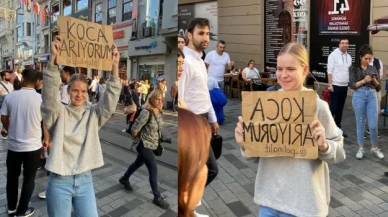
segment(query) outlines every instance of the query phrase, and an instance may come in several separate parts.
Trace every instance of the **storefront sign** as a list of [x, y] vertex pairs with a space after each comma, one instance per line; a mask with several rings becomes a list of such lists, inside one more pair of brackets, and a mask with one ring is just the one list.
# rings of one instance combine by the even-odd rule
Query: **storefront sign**
[[124, 30], [120, 30], [122, 31], [113, 32], [113, 38], [115, 39], [119, 38], [123, 38], [124, 36]]
[[57, 63], [63, 65], [103, 70], [111, 70], [113, 62], [112, 58], [113, 42], [112, 26], [108, 25], [102, 25], [73, 18], [72, 17], [58, 16], [58, 26], [59, 34], [63, 40], [62, 45], [57, 58]]
[[311, 43], [310, 54], [310, 70], [317, 80], [323, 82], [327, 82], [327, 63], [328, 57], [332, 51], [338, 48], [340, 39], [344, 37], [349, 39], [349, 47], [348, 52], [352, 57], [353, 62], [360, 46], [364, 44], [369, 44], [369, 33], [366, 29], [370, 22], [370, 0], [329, 0], [325, 1], [311, 1], [311, 33], [310, 37]]
[[194, 13], [194, 4], [191, 4], [187, 5], [179, 5], [178, 8], [179, 17], [178, 22], [178, 32], [179, 34], [184, 36], [186, 33], [187, 27], [190, 21], [195, 18]]
[[152, 42], [148, 45], [136, 46], [135, 49], [137, 50], [141, 50], [143, 49], [148, 50], [152, 48], [155, 48], [157, 46], [157, 42], [155, 41]]
[[265, 68], [269, 68], [272, 72], [276, 71], [277, 56], [281, 48], [286, 44], [290, 42], [296, 42], [302, 44], [307, 48], [308, 43], [307, 39], [308, 29], [308, 0], [291, 0], [281, 1], [265, 0], [265, 19], [264, 23], [265, 41]]
[[242, 108], [243, 126], [244, 132], [243, 137], [245, 152], [248, 157], [275, 157], [284, 156], [296, 158], [314, 159], [318, 158], [318, 143], [313, 139], [312, 135], [313, 129], [309, 126], [316, 118], [316, 103], [317, 97], [315, 92], [311, 91], [289, 91], [265, 92], [242, 92]]

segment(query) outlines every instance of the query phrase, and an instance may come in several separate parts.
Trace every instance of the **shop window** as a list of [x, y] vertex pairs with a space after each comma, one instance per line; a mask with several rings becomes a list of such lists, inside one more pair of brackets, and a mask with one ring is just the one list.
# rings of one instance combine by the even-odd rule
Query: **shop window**
[[62, 5], [63, 11], [62, 15], [63, 13], [63, 16], [66, 16], [71, 15], [72, 11], [72, 1], [70, 0], [63, 0]]
[[287, 43], [291, 42], [291, 38], [292, 34], [291, 28], [292, 20], [291, 15], [287, 10], [283, 10], [279, 15], [278, 28], [281, 28], [282, 30], [282, 38], [283, 44], [287, 44]]
[[116, 24], [116, 0], [109, 0], [108, 5], [108, 20], [107, 24], [110, 25], [114, 24], [115, 22]]
[[102, 3], [99, 3], [95, 5], [95, 23], [103, 24], [102, 23]]
[[57, 21], [57, 19], [60, 14], [59, 4], [56, 4], [52, 6], [52, 17], [51, 15], [52, 19], [52, 23], [53, 22]]
[[145, 38], [157, 36], [159, 32], [161, 27], [161, 23], [162, 11], [163, 0], [146, 0], [143, 4], [139, 5], [139, 10], [140, 32], [141, 38]]
[[88, 0], [77, 0], [76, 7], [76, 11], [82, 10], [87, 8], [88, 6]]
[[132, 16], [132, 9], [133, 5], [132, 4], [132, 0], [123, 0], [123, 8], [122, 17], [122, 21], [131, 20]]
[[164, 65], [140, 65], [139, 68], [138, 75], [138, 79], [143, 80], [148, 80], [155, 85], [158, 79], [162, 79], [162, 78], [164, 75]]

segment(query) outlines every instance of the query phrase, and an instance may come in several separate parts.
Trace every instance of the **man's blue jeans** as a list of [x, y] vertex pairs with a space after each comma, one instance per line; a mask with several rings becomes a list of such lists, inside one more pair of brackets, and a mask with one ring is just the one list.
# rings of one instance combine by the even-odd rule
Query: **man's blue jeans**
[[73, 205], [75, 216], [80, 216], [91, 217], [98, 216], [94, 189], [93, 186], [92, 175], [90, 171], [87, 172], [70, 176], [62, 176], [51, 172], [46, 193], [46, 197], [48, 214], [51, 217], [63, 217], [71, 215], [71, 209]]
[[377, 121], [378, 117], [377, 98], [375, 89], [365, 88], [360, 88], [354, 91], [352, 102], [352, 105], [355, 112], [356, 121], [357, 127], [357, 139], [358, 145], [363, 146], [364, 144], [364, 134], [366, 117], [367, 117], [368, 125], [370, 132], [371, 145], [377, 145]]
[[292, 215], [278, 211], [274, 209], [267, 207], [261, 206], [259, 210], [259, 217], [294, 217], [296, 216]]

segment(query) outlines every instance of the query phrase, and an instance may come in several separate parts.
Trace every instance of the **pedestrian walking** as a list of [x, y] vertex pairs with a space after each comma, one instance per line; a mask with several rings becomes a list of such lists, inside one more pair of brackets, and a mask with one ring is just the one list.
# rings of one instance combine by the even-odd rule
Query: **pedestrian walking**
[[[318, 159], [313, 160], [284, 157], [261, 158], [258, 167], [254, 189], [254, 202], [260, 206], [258, 216], [263, 217], [289, 217], [293, 216], [304, 217], [324, 217], [328, 216], [330, 200], [330, 183], [328, 163], [339, 163], [346, 159], [343, 143], [342, 131], [336, 125], [326, 102], [322, 100], [317, 95], [317, 119], [310, 124], [312, 131], [312, 136], [318, 145]], [[281, 91], [313, 91], [302, 86], [309, 71], [309, 64], [307, 51], [302, 44], [295, 43], [288, 43], [280, 51], [277, 58], [277, 75], [278, 81], [282, 87]], [[242, 155], [246, 158], [243, 142], [243, 121], [240, 115], [235, 132], [236, 141], [241, 148]], [[250, 158], [254, 161], [258, 158]]]
[[113, 61], [112, 70], [110, 78], [107, 82], [106, 90], [97, 103], [90, 106], [85, 105], [87, 98], [88, 91], [86, 78], [81, 74], [75, 74], [71, 76], [68, 85], [68, 92], [70, 96], [70, 105], [63, 105], [60, 101], [58, 91], [60, 84], [60, 77], [55, 64], [63, 39], [57, 35], [55, 40], [51, 46], [51, 58], [47, 69], [44, 73], [44, 87], [42, 93], [43, 101], [41, 111], [43, 116], [43, 120], [52, 136], [52, 146], [45, 168], [51, 172], [46, 192], [48, 216], [53, 217], [57, 217], [70, 216], [73, 207], [75, 216], [98, 216], [92, 177], [91, 170], [103, 166], [103, 158], [98, 131], [115, 111], [121, 90], [121, 86], [118, 75], [118, 65], [120, 57], [115, 44], [112, 50]]
[[[178, 84], [178, 94], [186, 105], [187, 109], [196, 114], [202, 116], [207, 119], [211, 126], [213, 135], [217, 134], [219, 128], [216, 116], [211, 102], [209, 90], [207, 84], [208, 81], [207, 76], [207, 71], [205, 63], [201, 58], [203, 50], [207, 48], [209, 42], [210, 24], [208, 19], [204, 18], [195, 18], [189, 22], [187, 33], [188, 41], [188, 46], [184, 47], [184, 57], [183, 72]], [[212, 149], [209, 147], [209, 157], [207, 162], [208, 174], [206, 185], [207, 186], [214, 180], [218, 173], [218, 165]], [[200, 214], [194, 211], [195, 216], [202, 217], [207, 217], [207, 215]]]
[[96, 94], [96, 102], [98, 102], [101, 97], [104, 93], [106, 89], [106, 82], [105, 78], [100, 78], [98, 85], [97, 83]]
[[[352, 63], [352, 58], [347, 52], [349, 45], [349, 41], [346, 37], [339, 40], [339, 48], [335, 49], [330, 55], [329, 54], [327, 67], [328, 77], [328, 81], [329, 85], [328, 89], [330, 92], [330, 109], [336, 123], [337, 127], [341, 128], [341, 123], [343, 110], [345, 103], [347, 95], [348, 90], [349, 74], [349, 68]], [[347, 134], [343, 133], [343, 137], [347, 137]]]
[[[11, 81], [11, 72], [9, 71], [3, 71], [1, 72], [1, 76], [2, 80], [0, 82], [0, 109], [2, 105], [6, 95], [14, 91], [14, 88], [10, 81]], [[2, 127], [1, 132], [2, 139], [4, 140], [8, 138], [8, 133], [5, 129], [3, 125]]]
[[148, 97], [139, 116], [136, 118], [131, 131], [133, 138], [135, 138], [133, 147], [137, 152], [137, 158], [128, 168], [123, 177], [118, 180], [127, 190], [132, 190], [132, 186], [130, 184], [129, 179], [135, 171], [145, 164], [149, 172], [149, 179], [153, 195], [154, 195], [153, 203], [158, 206], [164, 209], [168, 209], [170, 206], [162, 197], [158, 189], [157, 178], [158, 171], [154, 152], [162, 141], [166, 141], [162, 133], [163, 120], [162, 119], [161, 109], [164, 101], [163, 94], [160, 90], [156, 89]]
[[171, 86], [170, 93], [171, 98], [172, 102], [172, 109], [175, 113], [176, 109], [175, 108], [177, 103], [178, 93], [178, 81], [175, 81], [173, 85]]
[[357, 131], [357, 142], [359, 146], [359, 149], [356, 155], [356, 159], [362, 159], [364, 155], [364, 141], [365, 119], [367, 116], [368, 125], [370, 133], [370, 139], [372, 147], [371, 152], [375, 154], [378, 159], [383, 159], [384, 155], [377, 146], [377, 139], [378, 133], [377, 126], [378, 114], [376, 88], [377, 90], [381, 89], [379, 73], [375, 67], [369, 65], [370, 61], [371, 61], [373, 52], [369, 45], [362, 45], [355, 62], [350, 68], [349, 87], [354, 90], [352, 101], [352, 105], [355, 112]]
[[[42, 99], [40, 94], [34, 90], [37, 80], [37, 71], [33, 69], [26, 69], [22, 71], [22, 88], [18, 91], [10, 93], [6, 96], [1, 109], [1, 121], [5, 129], [8, 133], [8, 150], [6, 162], [7, 170], [7, 181], [6, 190], [8, 215], [14, 214], [17, 216], [31, 216], [35, 212], [34, 208], [28, 206], [35, 187], [35, 178], [38, 167], [39, 167], [42, 144], [42, 131], [41, 126], [42, 116], [40, 110]], [[18, 201], [18, 196], [19, 178], [23, 164], [23, 183], [20, 195], [19, 204]]]

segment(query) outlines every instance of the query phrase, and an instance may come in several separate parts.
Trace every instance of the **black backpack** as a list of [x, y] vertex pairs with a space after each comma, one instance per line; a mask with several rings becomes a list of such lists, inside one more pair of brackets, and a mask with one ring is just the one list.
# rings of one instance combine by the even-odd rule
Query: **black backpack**
[[[137, 110], [134, 117], [134, 121], [130, 123], [127, 124], [127, 127], [126, 132], [131, 135], [132, 133], [131, 134], [132, 127], [135, 121], [139, 116], [141, 112], [144, 109], [139, 108], [141, 109], [137, 109]], [[149, 115], [147, 123], [144, 125], [140, 131], [147, 125], [148, 125], [151, 119], [151, 116], [153, 111], [149, 110]]]
[[20, 90], [22, 87], [21, 82], [18, 78], [17, 75], [16, 77], [13, 84], [14, 90]]

